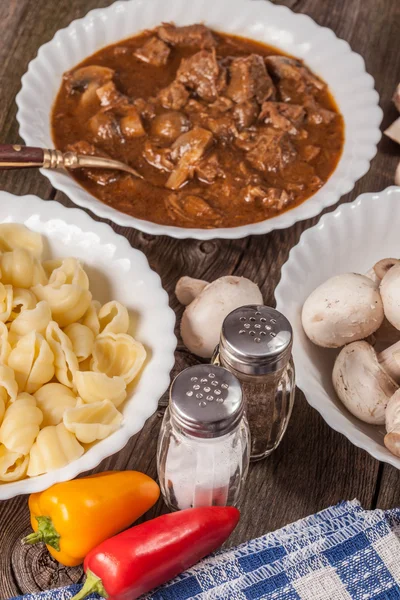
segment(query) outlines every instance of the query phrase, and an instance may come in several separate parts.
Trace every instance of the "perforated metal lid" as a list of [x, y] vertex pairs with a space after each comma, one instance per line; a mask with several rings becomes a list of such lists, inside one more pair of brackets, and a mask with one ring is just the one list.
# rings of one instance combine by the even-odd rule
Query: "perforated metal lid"
[[195, 365], [184, 370], [174, 380], [170, 389], [170, 406], [171, 418], [187, 433], [196, 437], [209, 438], [219, 437], [233, 430], [241, 420], [244, 410], [241, 385], [237, 378], [225, 368], [211, 365]]
[[292, 341], [292, 328], [286, 317], [276, 310], [270, 307], [259, 305], [247, 305], [232, 311], [225, 319], [223, 323], [220, 340], [220, 356], [223, 363], [246, 375], [265, 375], [279, 370], [285, 367], [291, 355]]

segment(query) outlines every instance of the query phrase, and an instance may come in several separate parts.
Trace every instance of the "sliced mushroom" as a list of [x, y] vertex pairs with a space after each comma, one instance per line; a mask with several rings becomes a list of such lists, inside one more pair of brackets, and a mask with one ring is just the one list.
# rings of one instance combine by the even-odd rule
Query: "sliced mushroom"
[[352, 273], [332, 277], [313, 291], [304, 303], [302, 313], [302, 322], [304, 330], [309, 339], [316, 344], [323, 347], [334, 348], [340, 347], [350, 342], [366, 338], [373, 333], [381, 326], [384, 317], [383, 306], [379, 291], [373, 281], [366, 276]]
[[400, 330], [400, 264], [395, 264], [386, 274], [383, 278], [380, 285], [380, 292], [383, 304], [385, 316], [388, 320], [396, 329]]
[[[350, 412], [364, 422], [377, 425], [385, 424], [385, 410], [390, 399], [398, 389], [398, 385], [391, 375], [395, 374], [399, 381], [400, 369], [393, 369], [393, 365], [389, 364], [387, 360], [388, 356], [377, 355], [372, 347], [366, 341], [358, 341], [345, 346], [339, 354], [335, 362], [332, 379], [334, 387], [339, 398]], [[392, 367], [390, 371], [387, 367]]]
[[389, 401], [386, 410], [386, 429], [387, 433], [384, 439], [384, 444], [392, 454], [400, 457], [400, 390], [397, 390], [393, 395]]
[[[194, 299], [187, 306], [184, 312], [181, 323], [181, 333], [184, 344], [193, 353], [204, 358], [210, 358], [218, 343], [223, 321], [228, 314], [238, 307], [249, 304], [263, 304], [262, 295], [257, 285], [246, 278], [231, 276], [224, 276], [208, 284], [203, 282], [186, 277], [184, 282], [180, 281], [177, 285], [177, 295], [182, 297], [182, 290], [186, 289], [182, 299], [188, 300], [191, 295]], [[202, 287], [202, 283], [207, 284]]]
[[86, 106], [94, 101], [98, 102], [96, 90], [108, 82], [111, 81], [114, 75], [114, 71], [107, 67], [96, 65], [89, 65], [91, 66], [81, 67], [75, 70], [69, 72], [64, 75], [64, 79], [66, 83], [66, 88], [69, 93], [81, 93], [80, 102], [81, 106]]

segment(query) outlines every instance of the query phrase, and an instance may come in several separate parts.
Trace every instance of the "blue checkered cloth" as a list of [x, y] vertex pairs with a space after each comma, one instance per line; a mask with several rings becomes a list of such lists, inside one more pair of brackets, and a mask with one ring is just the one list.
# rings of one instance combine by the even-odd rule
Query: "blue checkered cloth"
[[[400, 600], [400, 511], [363, 510], [357, 501], [344, 502], [281, 529], [226, 551], [221, 551], [211, 555], [186, 572], [147, 595], [141, 600], [260, 600]], [[24, 600], [68, 600], [81, 588], [76, 585], [68, 588], [54, 590], [35, 595], [24, 596]]]

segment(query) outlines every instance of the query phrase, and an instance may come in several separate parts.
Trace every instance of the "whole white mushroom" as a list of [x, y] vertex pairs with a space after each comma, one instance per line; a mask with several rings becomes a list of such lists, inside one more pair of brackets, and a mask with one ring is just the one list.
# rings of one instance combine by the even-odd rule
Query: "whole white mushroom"
[[400, 379], [400, 364], [397, 359], [398, 354], [400, 350], [399, 343], [379, 354], [376, 353], [371, 345], [364, 341], [358, 341], [347, 345], [342, 349], [336, 359], [333, 371], [332, 379], [335, 390], [339, 398], [350, 412], [364, 422], [377, 425], [384, 424], [386, 407], [390, 399], [399, 388], [398, 383]]
[[198, 356], [205, 358], [211, 357], [217, 344], [218, 344], [223, 321], [228, 314], [238, 307], [251, 304], [264, 304], [261, 292], [257, 285], [245, 277], [223, 276], [210, 284], [201, 280], [184, 277], [178, 281], [175, 291], [177, 297], [182, 303], [186, 304], [188, 300], [193, 299], [186, 307], [181, 322], [181, 334], [184, 344], [190, 351]]
[[312, 342], [319, 346], [330, 348], [340, 347], [350, 342], [366, 338], [377, 330], [382, 324], [384, 317], [383, 305], [377, 285], [368, 276], [352, 273], [348, 273], [332, 277], [314, 290], [305, 301], [302, 311], [302, 324], [306, 334]]
[[400, 330], [400, 264], [396, 264], [386, 273], [381, 282], [380, 287], [380, 292], [383, 304], [385, 315], [387, 319], [396, 329]]
[[385, 445], [391, 453], [399, 457], [400, 457], [400, 390], [397, 390], [393, 395], [389, 401], [386, 410], [386, 429], [387, 433], [384, 439]]

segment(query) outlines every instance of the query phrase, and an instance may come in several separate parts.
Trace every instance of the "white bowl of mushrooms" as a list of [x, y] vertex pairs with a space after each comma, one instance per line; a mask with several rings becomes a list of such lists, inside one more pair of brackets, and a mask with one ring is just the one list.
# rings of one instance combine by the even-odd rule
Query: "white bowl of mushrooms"
[[337, 210], [324, 216], [317, 225], [304, 233], [283, 268], [281, 280], [276, 291], [277, 308], [291, 321], [294, 332], [293, 350], [297, 382], [311, 406], [317, 409], [330, 426], [344, 435], [357, 446], [366, 450], [377, 459], [400, 468], [400, 259], [400, 240], [398, 229], [394, 224], [400, 222], [400, 187], [393, 186], [379, 193], [363, 194], [353, 203], [340, 206]]

